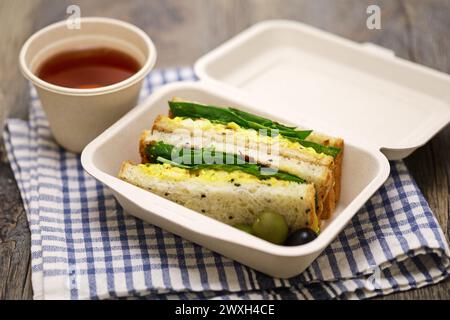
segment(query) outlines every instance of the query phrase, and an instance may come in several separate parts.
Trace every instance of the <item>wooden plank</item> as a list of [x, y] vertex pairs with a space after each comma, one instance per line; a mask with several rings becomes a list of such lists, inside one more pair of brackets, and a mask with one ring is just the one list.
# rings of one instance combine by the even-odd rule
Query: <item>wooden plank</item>
[[[423, 1], [401, 1], [401, 9], [405, 27], [405, 40], [403, 53], [405, 58], [444, 72], [450, 73], [450, 39], [446, 35], [450, 29], [450, 3], [443, 1], [430, 1], [427, 5], [423, 5]], [[427, 144], [405, 160], [407, 166], [423, 193], [443, 230], [448, 242], [450, 233], [449, 224], [449, 209], [450, 199], [449, 195], [450, 185], [450, 127], [447, 127]], [[388, 296], [385, 299], [450, 299], [450, 278], [437, 285]]]
[[23, 207], [19, 191], [16, 184], [13, 174], [5, 158], [5, 152], [2, 141], [0, 141], [0, 245], [0, 300], [5, 299], [32, 299], [31, 279], [27, 276], [30, 272], [30, 234], [25, 211]]
[[33, 12], [38, 9], [40, 0], [33, 1], [19, 0], [17, 1], [0, 1], [0, 25], [2, 32], [0, 32], [0, 43], [2, 43], [2, 50], [0, 62], [0, 74], [7, 77], [8, 81], [1, 81], [0, 86], [0, 91], [5, 95], [5, 105], [0, 106], [8, 111], [11, 116], [18, 117], [26, 117], [26, 108], [29, 99], [28, 90], [24, 90], [26, 87], [26, 82], [20, 73], [18, 63], [18, 57], [21, 46], [26, 39], [34, 30], [34, 22], [36, 17], [33, 16]]

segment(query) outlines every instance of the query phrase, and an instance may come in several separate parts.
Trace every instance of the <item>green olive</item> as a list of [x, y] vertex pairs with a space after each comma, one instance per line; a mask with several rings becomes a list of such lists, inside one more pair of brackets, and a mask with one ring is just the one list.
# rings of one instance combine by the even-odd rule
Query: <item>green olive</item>
[[287, 237], [289, 232], [287, 224], [285, 218], [281, 215], [277, 213], [271, 212], [263, 212], [254, 222], [252, 227], [254, 235], [272, 243], [277, 244], [283, 244]]
[[233, 226], [236, 227], [234, 228], [240, 229], [240, 230], [250, 234], [253, 234], [253, 231], [251, 226], [250, 225], [242, 224], [237, 224]]

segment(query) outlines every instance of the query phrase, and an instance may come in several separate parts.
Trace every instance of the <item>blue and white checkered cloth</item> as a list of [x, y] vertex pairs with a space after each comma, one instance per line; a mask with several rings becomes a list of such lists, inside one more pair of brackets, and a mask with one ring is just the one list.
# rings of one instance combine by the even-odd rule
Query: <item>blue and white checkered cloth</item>
[[[164, 299], [192, 298], [245, 299], [300, 299], [365, 298], [437, 283], [447, 277], [450, 269], [450, 251], [442, 232], [426, 201], [402, 161], [392, 162], [390, 178], [355, 216], [347, 227], [307, 270], [297, 277], [286, 280], [272, 278], [140, 220], [124, 212], [107, 188], [84, 172], [79, 157], [60, 148], [52, 139], [47, 120], [33, 89], [29, 122], [12, 119], [8, 121], [4, 136], [9, 159], [21, 192], [31, 231], [32, 250], [32, 282], [35, 299], [98, 299], [126, 297]], [[190, 67], [153, 71], [146, 80], [141, 97], [147, 95], [158, 86], [168, 82], [195, 78]]]

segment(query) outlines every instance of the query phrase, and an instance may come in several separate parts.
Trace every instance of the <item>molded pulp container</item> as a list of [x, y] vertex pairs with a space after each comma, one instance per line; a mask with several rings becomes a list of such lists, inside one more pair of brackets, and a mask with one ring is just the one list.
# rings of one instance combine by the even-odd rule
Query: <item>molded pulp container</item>
[[[449, 76], [395, 57], [391, 51], [369, 44], [358, 44], [298, 23], [286, 21], [269, 21], [255, 25], [198, 60], [194, 68], [201, 81], [197, 83], [180, 83], [167, 85], [157, 91], [143, 103], [131, 111], [87, 146], [81, 156], [85, 170], [111, 188], [115, 196], [126, 211], [135, 216], [272, 276], [286, 278], [300, 274], [327, 247], [363, 205], [388, 177], [390, 168], [388, 159], [401, 159], [426, 142], [450, 121], [450, 80]], [[307, 127], [345, 139], [341, 198], [331, 219], [323, 223], [320, 235], [310, 243], [295, 247], [279, 246], [255, 237], [116, 178], [121, 162], [125, 160], [139, 161], [138, 146], [140, 131], [149, 128], [156, 115], [168, 113], [168, 100], [175, 96], [205, 103], [233, 106], [292, 125]]]

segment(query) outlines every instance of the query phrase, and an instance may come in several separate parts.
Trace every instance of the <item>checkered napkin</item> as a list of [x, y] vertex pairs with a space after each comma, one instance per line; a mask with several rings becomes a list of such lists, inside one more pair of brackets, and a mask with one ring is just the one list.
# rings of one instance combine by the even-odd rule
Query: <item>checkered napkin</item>
[[[47, 120], [33, 89], [29, 121], [9, 119], [4, 135], [8, 156], [21, 192], [31, 231], [32, 243], [32, 281], [35, 299], [97, 299], [127, 297], [161, 299], [202, 299], [207, 298], [230, 299], [298, 299], [365, 298], [423, 286], [441, 281], [448, 276], [450, 252], [442, 232], [427, 203], [402, 161], [391, 162], [391, 176], [374, 196], [359, 211], [345, 229], [308, 269], [299, 276], [286, 280], [272, 278], [138, 219], [126, 213], [114, 199], [110, 190], [84, 172], [79, 157], [60, 148], [51, 137]], [[146, 80], [142, 93], [142, 98], [162, 84], [178, 80], [191, 80], [195, 78], [190, 67], [153, 71]]]

